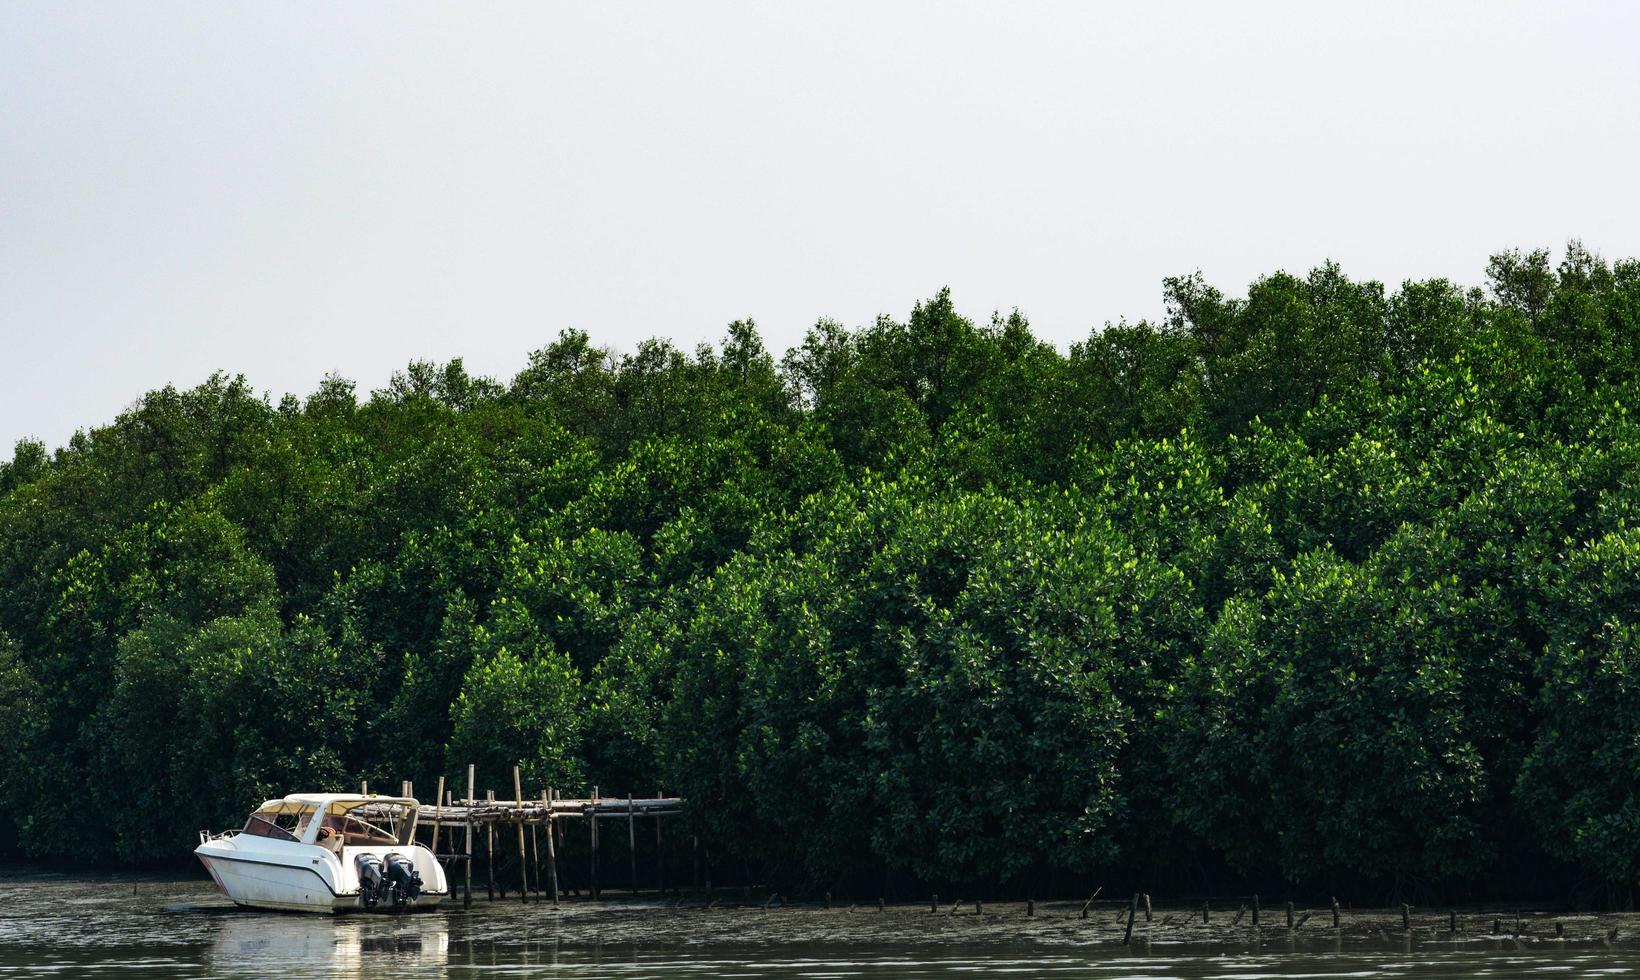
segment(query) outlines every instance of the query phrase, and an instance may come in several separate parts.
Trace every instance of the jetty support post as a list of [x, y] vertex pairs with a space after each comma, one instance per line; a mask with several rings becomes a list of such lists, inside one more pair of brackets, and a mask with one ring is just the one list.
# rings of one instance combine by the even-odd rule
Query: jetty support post
[[529, 888], [528, 877], [528, 860], [523, 817], [520, 767], [516, 765], [511, 768], [515, 793], [514, 798], [517, 808], [514, 812], [517, 819], [517, 833], [521, 889], [520, 894], [521, 902], [527, 904]]
[[[666, 891], [666, 880], [665, 875], [664, 852], [662, 846], [662, 813], [656, 812], [655, 819], [656, 859], [657, 889], [660, 894], [664, 895]], [[656, 798], [661, 799], [665, 798], [661, 790], [657, 789]]]
[[443, 804], [445, 777], [441, 775], [438, 780], [438, 792], [435, 802], [435, 820], [432, 831], [430, 849], [436, 857], [438, 853], [438, 846]]
[[599, 835], [597, 810], [599, 798], [598, 787], [594, 785], [592, 793], [592, 807], [589, 815], [590, 835], [590, 874], [589, 891], [593, 900], [599, 900], [601, 896], [598, 877]]
[[468, 809], [465, 828], [464, 893], [463, 908], [470, 908], [472, 901], [472, 876], [474, 828], [471, 812], [471, 804], [475, 795], [475, 766], [469, 763], [467, 770], [467, 795]]
[[[494, 872], [494, 828], [493, 821], [485, 820], [487, 863], [487, 898], [492, 902], [495, 898], [496, 887], [497, 883]], [[494, 790], [486, 790], [486, 803], [494, 803]]]
[[551, 899], [555, 907], [559, 905], [560, 897], [555, 844], [554, 840], [555, 829], [551, 802], [554, 792], [550, 787], [543, 795], [543, 803], [547, 816], [546, 836], [548, 853], [548, 871]]

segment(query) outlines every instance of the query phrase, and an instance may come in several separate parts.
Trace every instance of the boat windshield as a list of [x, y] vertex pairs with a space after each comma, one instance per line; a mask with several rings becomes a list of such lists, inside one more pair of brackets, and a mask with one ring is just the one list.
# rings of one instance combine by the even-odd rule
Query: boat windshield
[[415, 821], [415, 808], [406, 804], [365, 800], [332, 802], [324, 818], [324, 827], [341, 834], [343, 844], [353, 846], [405, 844], [411, 840]]
[[316, 811], [315, 805], [283, 801], [275, 801], [261, 807], [250, 816], [241, 833], [296, 842]]

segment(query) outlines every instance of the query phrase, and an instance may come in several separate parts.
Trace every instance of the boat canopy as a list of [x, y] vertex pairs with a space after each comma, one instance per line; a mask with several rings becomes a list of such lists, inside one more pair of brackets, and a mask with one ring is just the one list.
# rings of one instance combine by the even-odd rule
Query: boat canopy
[[322, 837], [341, 836], [343, 844], [353, 846], [408, 845], [413, 839], [419, 802], [410, 797], [387, 797], [357, 794], [293, 794], [282, 799], [268, 800], [252, 813], [241, 832], [270, 838], [310, 844]]

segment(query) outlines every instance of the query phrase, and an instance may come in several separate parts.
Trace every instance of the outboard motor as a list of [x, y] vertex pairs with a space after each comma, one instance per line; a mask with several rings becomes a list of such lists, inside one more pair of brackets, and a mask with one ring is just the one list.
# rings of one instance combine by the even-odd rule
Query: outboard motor
[[355, 862], [360, 888], [361, 905], [365, 908], [374, 908], [380, 900], [384, 891], [388, 886], [388, 875], [381, 858], [373, 854], [365, 853], [357, 856]]
[[423, 881], [410, 858], [398, 853], [389, 853], [386, 857], [386, 877], [393, 890], [393, 903], [396, 908], [418, 899]]

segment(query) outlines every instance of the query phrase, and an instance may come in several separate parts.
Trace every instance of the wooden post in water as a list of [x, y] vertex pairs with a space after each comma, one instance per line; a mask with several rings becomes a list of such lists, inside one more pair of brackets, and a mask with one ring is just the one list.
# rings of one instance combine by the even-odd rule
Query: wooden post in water
[[1287, 927], [1290, 931], [1294, 926], [1294, 905], [1291, 901], [1287, 901], [1285, 909]]
[[1034, 917], [1035, 913], [1034, 898], [1028, 898], [1026, 904], [1026, 917]]
[[514, 801], [518, 808], [515, 812], [517, 822], [517, 835], [521, 889], [520, 894], [521, 902], [527, 904], [529, 888], [528, 873], [528, 861], [523, 817], [520, 767], [516, 765], [512, 768], [514, 791]]
[[1145, 913], [1145, 921], [1149, 923], [1153, 921], [1151, 897], [1148, 893], [1144, 893], [1143, 898]]
[[1202, 912], [1202, 918], [1203, 924], [1208, 924], [1209, 920], [1209, 902], [1204, 901]]
[[635, 827], [635, 810], [633, 796], [629, 793], [627, 800], [628, 810], [629, 854], [629, 885], [632, 895], [637, 895]]
[[435, 821], [432, 832], [430, 849], [436, 857], [437, 853], [442, 811], [442, 803], [444, 795], [444, 776], [440, 775], [438, 782], [438, 791], [435, 801]]
[[592, 809], [589, 820], [590, 828], [590, 883], [589, 888], [591, 897], [597, 901], [600, 897], [598, 874], [599, 839], [597, 809], [598, 799], [598, 787], [594, 785], [592, 795]]
[[1260, 926], [1260, 908], [1261, 910], [1260, 896], [1256, 894], [1252, 896], [1252, 917], [1251, 922], [1254, 927]]
[[531, 857], [532, 876], [533, 880], [532, 889], [537, 896], [541, 895], [543, 890], [541, 868], [541, 858], [539, 840], [536, 826], [532, 821], [529, 828], [529, 842]]
[[1455, 910], [1451, 910], [1449, 913], [1449, 931], [1454, 934], [1457, 932], [1457, 919]]
[[938, 910], [938, 895], [936, 893], [931, 896], [930, 913], [932, 914], [936, 914]]
[[1410, 930], [1410, 906], [1403, 902], [1401, 910], [1403, 929]]
[[[662, 844], [662, 817], [658, 812], [655, 817], [655, 824], [657, 889], [659, 893], [664, 895], [666, 890], [664, 855]], [[665, 799], [664, 794], [659, 787], [656, 794], [656, 799]]]
[[1333, 925], [1334, 930], [1340, 928], [1340, 908], [1338, 900], [1332, 896], [1331, 906]]
[[[488, 874], [487, 887], [487, 898], [491, 901], [495, 900], [496, 882], [494, 871], [494, 831], [493, 822], [485, 821]], [[494, 790], [487, 790], [486, 797], [486, 802], [494, 802]]]
[[547, 826], [548, 870], [551, 899], [555, 907], [560, 903], [559, 886], [554, 838], [555, 825], [551, 804], [554, 791], [550, 787], [543, 795], [543, 801], [547, 810]]
[[1102, 885], [1097, 887], [1092, 896], [1085, 902], [1080, 911], [1080, 918], [1086, 919], [1089, 908], [1097, 898], [1102, 891]]
[[702, 886], [700, 852], [700, 843], [698, 835], [692, 835], [692, 846], [693, 880], [694, 887], [698, 892]]
[[470, 806], [475, 794], [475, 768], [470, 763], [467, 769], [467, 799], [469, 806], [466, 822], [464, 872], [465, 887], [464, 892], [464, 908], [470, 908], [472, 899], [472, 881], [473, 841], [474, 831]]
[[1130, 944], [1133, 925], [1139, 902], [1140, 897], [1138, 893], [1135, 893], [1132, 898], [1128, 912], [1123, 942], [1124, 946]]

